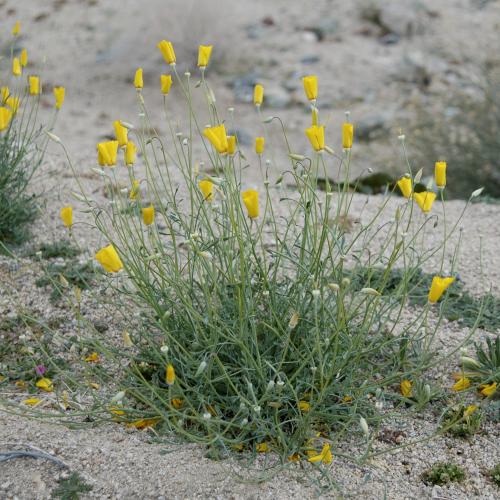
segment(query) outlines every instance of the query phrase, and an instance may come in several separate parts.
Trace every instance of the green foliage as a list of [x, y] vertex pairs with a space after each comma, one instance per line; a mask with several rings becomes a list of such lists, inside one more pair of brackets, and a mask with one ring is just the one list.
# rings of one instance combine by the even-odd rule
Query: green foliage
[[0, 135], [0, 242], [11, 244], [18, 244], [26, 239], [28, 235], [28, 224], [33, 221], [37, 213], [38, 201], [36, 196], [27, 191], [32, 177], [42, 162], [42, 156], [36, 148], [36, 142], [39, 137], [39, 132], [30, 133], [25, 130], [18, 131], [12, 124], [7, 131]]
[[453, 482], [462, 482], [465, 478], [465, 472], [463, 468], [456, 464], [444, 462], [437, 462], [430, 469], [423, 473], [422, 478], [425, 483], [431, 485], [444, 485]]
[[76, 472], [72, 472], [68, 478], [63, 479], [59, 480], [58, 486], [52, 493], [52, 498], [54, 499], [58, 498], [62, 500], [77, 500], [80, 498], [80, 494], [87, 493], [92, 490], [92, 486], [86, 483], [84, 479]]
[[456, 437], [468, 437], [474, 435], [480, 430], [482, 419], [482, 411], [477, 407], [473, 412], [471, 407], [467, 407], [463, 405], [460, 405], [446, 409], [441, 422], [441, 428], [446, 429], [448, 433]]
[[480, 343], [475, 343], [476, 351], [476, 355], [479, 366], [475, 369], [481, 376], [484, 381], [488, 380], [488, 382], [496, 382], [500, 384], [500, 336], [497, 336], [494, 341], [491, 337], [486, 339], [486, 346]]
[[49, 243], [43, 243], [39, 245], [36, 249], [31, 249], [27, 254], [28, 256], [33, 257], [37, 255], [40, 251], [42, 259], [63, 258], [68, 259], [78, 256], [81, 252], [77, 247], [73, 246], [69, 240], [63, 240], [56, 241]]
[[[44, 269], [44, 275], [36, 281], [36, 286], [41, 287], [50, 286], [52, 290], [50, 297], [52, 301], [58, 301], [64, 294], [67, 286], [76, 287], [82, 290], [87, 289], [94, 285], [99, 275], [92, 262], [86, 262], [82, 263], [75, 259], [60, 263], [50, 262]], [[65, 279], [68, 285], [64, 284]]]
[[500, 463], [498, 463], [490, 472], [489, 474], [492, 481], [499, 487], [500, 487]]

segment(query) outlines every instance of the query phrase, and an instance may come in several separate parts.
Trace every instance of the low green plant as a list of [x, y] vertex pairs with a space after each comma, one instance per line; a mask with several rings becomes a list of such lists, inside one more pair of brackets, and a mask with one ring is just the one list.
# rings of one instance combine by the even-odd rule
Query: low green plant
[[94, 285], [99, 277], [100, 273], [95, 267], [92, 262], [80, 262], [74, 259], [60, 263], [49, 262], [45, 267], [43, 275], [35, 281], [37, 287], [51, 287], [51, 292], [50, 299], [54, 302], [58, 300], [64, 295], [65, 291], [69, 287], [77, 288], [81, 290], [88, 289]]
[[40, 256], [41, 259], [48, 259], [59, 258], [70, 259], [78, 256], [81, 252], [81, 250], [75, 246], [68, 240], [64, 239], [47, 243], [43, 243], [33, 249], [30, 249], [27, 253], [28, 256], [33, 257]]
[[92, 491], [92, 486], [87, 483], [77, 472], [73, 472], [66, 478], [58, 480], [58, 485], [56, 489], [52, 491], [51, 497], [54, 499], [69, 500], [77, 500], [82, 497], [79, 495]]
[[465, 406], [463, 405], [457, 405], [447, 409], [444, 414], [441, 421], [441, 428], [451, 435], [458, 437], [469, 437], [475, 434], [480, 430], [482, 419], [482, 411], [474, 405]]
[[448, 462], [439, 462], [434, 464], [431, 468], [422, 474], [422, 478], [425, 483], [431, 485], [444, 485], [453, 482], [462, 482], [465, 478], [465, 471], [461, 466]]
[[491, 479], [496, 485], [496, 486], [500, 487], [500, 463], [498, 463], [489, 473], [489, 475]]
[[[315, 124], [305, 129], [313, 149], [312, 153], [293, 150], [279, 117], [264, 118], [258, 104], [259, 134], [271, 143], [271, 126], [283, 130], [283, 143], [266, 151], [246, 152], [226, 132], [224, 121], [233, 125], [233, 110], [224, 119], [218, 110], [204, 70], [200, 81], [194, 84], [189, 73], [182, 78], [171, 65], [174, 82], [187, 101], [185, 127], [170, 116], [168, 94], [163, 96], [169, 138], [141, 133], [153, 129], [142, 91], [142, 73], [135, 74], [140, 125], [116, 123], [117, 140], [98, 144], [99, 173], [112, 200], [104, 207], [89, 198], [83, 185], [79, 196], [106, 245], [95, 256], [110, 276], [109, 283], [117, 293], [117, 301], [136, 305], [140, 322], [122, 347], [97, 334], [93, 340], [95, 347], [116, 370], [114, 379], [121, 387], [119, 416], [105, 399], [101, 408], [114, 419], [131, 422], [141, 419], [196, 442], [222, 449], [275, 450], [285, 456], [298, 454], [314, 462], [330, 463], [333, 443], [354, 432], [369, 447], [370, 426], [382, 420], [372, 395], [404, 379], [418, 378], [429, 367], [444, 361], [432, 348], [439, 322], [428, 322], [429, 315], [443, 316], [449, 302], [445, 290], [454, 280], [456, 257], [446, 258], [450, 239], [461, 218], [447, 226], [445, 217], [430, 215], [426, 195], [402, 200], [387, 190], [349, 231], [338, 221], [350, 219], [355, 194], [348, 188], [352, 156], [352, 124], [345, 122], [340, 155], [323, 143], [324, 128]], [[413, 309], [411, 320], [402, 320], [416, 285], [422, 278], [420, 269], [437, 255], [442, 256], [435, 283], [427, 285], [425, 305]], [[117, 169], [106, 169], [117, 164], [119, 143], [124, 145], [129, 181], [128, 193], [118, 188]], [[194, 92], [207, 101], [207, 113], [202, 122], [192, 103]], [[413, 174], [402, 136], [401, 147], [410, 182], [417, 184], [422, 173]], [[430, 246], [426, 234], [438, 230], [442, 241]], [[335, 186], [328, 182], [330, 172], [340, 172]], [[133, 162], [136, 143], [143, 170]], [[164, 57], [171, 58], [171, 47], [164, 41]], [[255, 165], [252, 182], [248, 178], [249, 164]], [[130, 216], [130, 204], [135, 205], [136, 216]], [[435, 205], [445, 215], [445, 203]], [[130, 315], [130, 308], [122, 308], [125, 318]], [[324, 179], [323, 191], [319, 189], [319, 179]], [[200, 156], [207, 165], [195, 161]], [[310, 456], [313, 447], [319, 454]]]
[[[489, 337], [483, 342], [475, 342], [475, 359], [465, 355], [461, 357], [461, 363], [467, 377], [481, 384], [479, 389], [487, 396], [496, 394], [496, 388], [500, 383], [500, 337], [498, 336], [494, 339]], [[490, 388], [492, 394], [489, 394], [488, 387]]]

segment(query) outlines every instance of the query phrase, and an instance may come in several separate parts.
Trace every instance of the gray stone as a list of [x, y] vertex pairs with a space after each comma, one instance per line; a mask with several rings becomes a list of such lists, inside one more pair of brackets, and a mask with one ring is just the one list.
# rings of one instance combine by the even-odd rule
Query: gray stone
[[381, 26], [391, 33], [396, 34], [402, 37], [422, 34], [425, 30], [426, 23], [428, 23], [428, 16], [426, 11], [420, 2], [416, 0], [399, 0], [396, 2], [380, 2], [380, 12], [379, 17]]
[[368, 141], [374, 138], [374, 137], [388, 128], [388, 115], [384, 113], [377, 113], [370, 113], [363, 116], [355, 123], [355, 137], [361, 141]]

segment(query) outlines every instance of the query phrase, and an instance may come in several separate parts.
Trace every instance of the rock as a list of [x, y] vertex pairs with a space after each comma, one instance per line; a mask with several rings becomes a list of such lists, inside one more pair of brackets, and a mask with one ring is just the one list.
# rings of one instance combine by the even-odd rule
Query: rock
[[379, 38], [380, 43], [384, 45], [390, 45], [398, 43], [400, 39], [400, 35], [393, 33], [387, 33], [387, 34]]
[[360, 119], [355, 125], [355, 137], [361, 141], [368, 141], [372, 139], [379, 133], [382, 132], [388, 128], [387, 123], [389, 118], [387, 114], [374, 112], [375, 113], [370, 113], [363, 116]]
[[265, 86], [264, 99], [264, 104], [271, 108], [280, 109], [285, 108], [291, 104], [292, 99], [289, 93], [286, 89], [281, 86], [272, 84], [269, 86]]
[[239, 144], [245, 146], [249, 146], [253, 144], [253, 137], [246, 131], [242, 129], [238, 128], [234, 129], [229, 129], [227, 133], [229, 134], [227, 135], [235, 135], [237, 138]]
[[402, 37], [408, 37], [421, 34], [425, 31], [425, 27], [428, 22], [428, 16], [422, 5], [417, 0], [399, 0], [396, 2], [380, 2], [380, 13], [379, 18], [381, 26], [391, 33], [396, 34]]
[[109, 328], [109, 323], [103, 320], [95, 320], [93, 323], [93, 325], [96, 331], [100, 333], [102, 333], [108, 330]]
[[306, 28], [306, 31], [314, 33], [318, 41], [323, 41], [333, 35], [337, 34], [339, 28], [339, 24], [337, 20], [333, 18], [326, 17], [321, 19], [313, 25]]
[[230, 84], [232, 86], [235, 100], [238, 102], [250, 103], [253, 102], [253, 98], [254, 86], [259, 83], [259, 79], [257, 73], [251, 72], [233, 79]]
[[419, 51], [411, 52], [405, 55], [401, 61], [395, 68], [393, 74], [394, 78], [400, 81], [417, 84], [420, 88], [424, 88], [430, 85], [432, 78], [432, 74], [429, 67], [429, 61], [423, 53]]
[[319, 39], [316, 33], [312, 31], [308, 30], [306, 30], [302, 32], [302, 38], [304, 42], [313, 43], [314, 43], [320, 40]]
[[301, 58], [300, 62], [303, 64], [307, 65], [314, 64], [320, 61], [320, 56], [316, 55], [309, 55], [302, 58]]

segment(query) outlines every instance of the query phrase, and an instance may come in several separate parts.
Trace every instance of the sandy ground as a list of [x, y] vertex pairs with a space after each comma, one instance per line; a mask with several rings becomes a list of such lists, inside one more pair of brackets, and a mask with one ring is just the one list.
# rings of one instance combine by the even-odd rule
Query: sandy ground
[[[360, 2], [318, 1], [305, 9], [304, 3], [285, 0], [245, 2], [220, 0], [214, 3], [152, 0], [141, 3], [131, 0], [57, 0], [49, 3], [30, 0], [1, 0], [0, 11], [9, 25], [19, 18], [24, 24], [21, 45], [29, 47], [33, 71], [40, 72], [47, 88], [54, 84], [66, 85], [68, 96], [55, 131], [65, 141], [88, 192], [104, 203], [101, 179], [89, 169], [95, 166], [95, 143], [112, 133], [112, 123], [115, 118], [137, 123], [136, 95], [131, 82], [135, 68], [141, 64], [145, 72], [145, 94], [155, 127], [165, 133], [157, 81], [165, 67], [155, 46], [162, 37], [172, 38], [178, 48], [179, 72], [193, 71], [197, 44], [214, 42], [214, 67], [210, 82], [216, 92], [219, 109], [235, 106], [236, 122], [252, 139], [261, 129], [251, 105], [235, 101], [233, 89], [228, 86], [235, 76], [256, 72], [276, 98], [288, 99], [286, 109], [264, 107], [264, 114], [279, 114], [287, 124], [290, 139], [298, 153], [307, 149], [303, 128], [309, 119], [300, 84], [300, 76], [313, 71], [320, 76], [320, 99], [332, 147], [339, 148], [339, 126], [345, 109], [351, 109], [354, 121], [365, 120], [382, 111], [390, 113], [382, 148], [368, 142], [355, 149], [355, 174], [383, 164], [404, 173], [396, 138], [413, 102], [431, 103], [450, 88], [472, 79], [477, 65], [491, 53], [484, 49], [496, 43], [500, 8], [498, 1], [480, 9], [470, 1], [421, 2], [422, 8], [411, 19], [417, 33], [392, 45], [380, 44], [368, 31], [374, 27], [359, 19]], [[245, 459], [216, 462], [205, 458], [203, 449], [194, 445], [151, 442], [149, 432], [129, 431], [117, 425], [75, 430], [13, 416], [0, 411], [0, 450], [26, 442], [57, 455], [94, 487], [88, 498], [311, 498], [321, 494], [316, 475], [295, 465], [263, 482], [254, 481], [259, 474], [248, 470]], [[325, 495], [330, 497], [391, 498], [495, 498], [499, 494], [484, 472], [500, 460], [498, 427], [487, 425], [482, 433], [467, 441], [441, 438], [412, 447], [395, 455], [383, 455], [363, 466], [336, 458], [328, 475], [338, 486]], [[499, 205], [474, 204], [463, 219], [463, 240], [458, 269], [468, 291], [478, 295], [489, 289], [500, 296], [500, 258]], [[60, 149], [53, 145], [36, 187], [46, 191], [47, 204], [35, 226], [32, 243], [57, 241], [66, 235], [57, 216], [60, 206], [73, 201], [69, 192], [76, 187]], [[0, 293], [0, 315], [13, 315], [21, 305], [46, 318], [68, 314], [50, 303], [45, 293], [33, 285], [40, 270], [32, 260], [0, 258], [0, 275], [9, 281], [8, 293]], [[21, 459], [0, 464], [0, 498], [50, 498], [50, 492], [63, 472], [51, 464]], [[451, 460], [463, 465], [469, 477], [465, 483], [442, 488], [425, 486], [419, 477], [424, 469], [439, 460]], [[394, 71], [406, 75], [404, 61], [422, 52], [434, 77], [423, 93], [413, 82], [394, 78]], [[393, 429], [403, 427], [409, 440], [433, 433], [435, 417], [388, 423]], [[75, 224], [75, 236], [92, 254], [103, 242], [81, 224]], [[469, 332], [445, 321], [438, 340], [446, 346], [447, 337], [456, 342]], [[311, 29], [326, 18], [339, 23], [321, 42], [311, 36]], [[96, 318], [105, 318], [105, 313], [86, 295], [83, 309]], [[447, 215], [450, 225], [465, 205], [461, 201], [447, 202]], [[173, 115], [183, 110], [175, 89], [168, 104]], [[360, 213], [367, 197], [355, 196], [352, 214]], [[260, 183], [257, 169], [248, 169], [249, 183]], [[270, 126], [269, 133], [278, 148], [281, 142], [278, 130]], [[346, 443], [343, 453], [360, 453], [356, 443]], [[481, 36], [463, 37], [464, 30], [481, 31]], [[49, 92], [43, 98], [48, 113], [52, 100]], [[62, 331], [70, 333], [75, 324], [68, 320]], [[388, 206], [391, 214], [402, 200], [396, 199]], [[382, 198], [370, 197], [370, 207], [376, 206]], [[275, 176], [280, 169], [280, 158], [272, 166]], [[428, 237], [440, 239], [439, 227]], [[239, 475], [254, 478], [252, 483], [240, 480]], [[315, 62], [301, 62], [314, 55], [320, 58]]]

